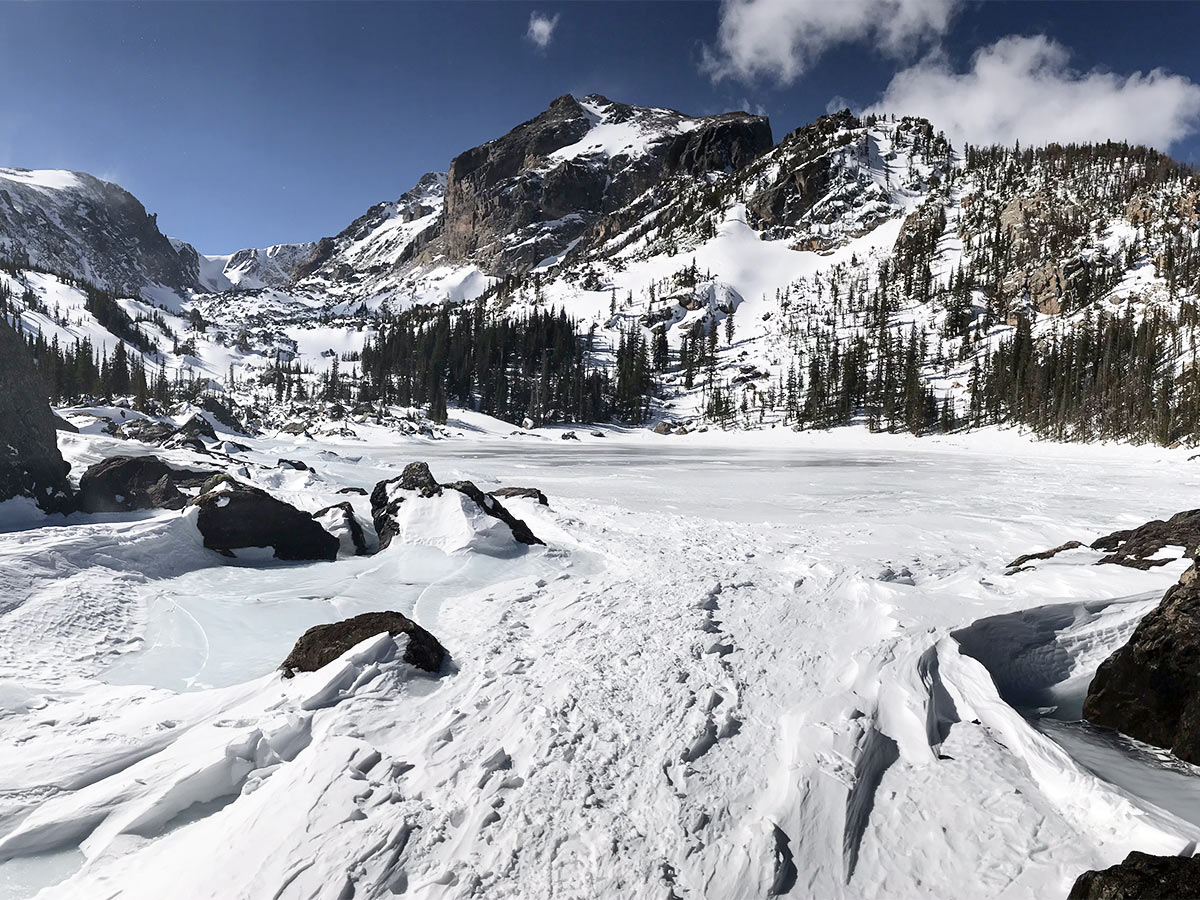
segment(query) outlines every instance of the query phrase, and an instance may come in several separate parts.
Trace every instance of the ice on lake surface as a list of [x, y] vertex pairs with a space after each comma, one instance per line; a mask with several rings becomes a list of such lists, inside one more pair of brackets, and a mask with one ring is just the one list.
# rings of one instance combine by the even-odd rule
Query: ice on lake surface
[[[1079, 871], [1120, 860], [1132, 847], [1175, 853], [1200, 836], [1192, 770], [1098, 731], [1036, 716], [1075, 717], [1090, 675], [1183, 570], [1178, 562], [1149, 572], [1094, 565], [1096, 553], [1075, 550], [1009, 578], [1006, 563], [1017, 555], [1123, 528], [1194, 505], [1200, 473], [1164, 452], [1115, 447], [1071, 448], [969, 437], [957, 443], [840, 434], [787, 436], [766, 445], [719, 435], [579, 442], [478, 439], [398, 444], [390, 437], [344, 445], [253, 440], [258, 484], [307, 510], [343, 500], [341, 486], [369, 487], [421, 458], [439, 480], [539, 487], [551, 502], [505, 501], [548, 545], [499, 556], [396, 545], [375, 556], [309, 564], [221, 560], [198, 545], [175, 513], [91, 519], [0, 534], [0, 587], [14, 605], [0, 620], [0, 857], [0, 897], [71, 897], [160, 897], [185, 884], [198, 895], [311, 897], [344, 882], [348, 858], [363, 894], [403, 887], [416, 897], [451, 897], [454, 885], [486, 883], [492, 896], [563, 895], [554, 884], [605, 897], [669, 869], [679, 896], [763, 897], [779, 884], [829, 897], [956, 895], [964, 869], [976, 873], [979, 897], [1063, 896]], [[437, 679], [399, 664], [393, 640], [369, 642], [327, 670], [282, 681], [274, 670], [306, 628], [378, 608], [408, 613], [445, 643], [453, 664]], [[316, 473], [275, 470], [276, 457], [304, 458]], [[360, 519], [370, 519], [366, 497], [353, 497]]]

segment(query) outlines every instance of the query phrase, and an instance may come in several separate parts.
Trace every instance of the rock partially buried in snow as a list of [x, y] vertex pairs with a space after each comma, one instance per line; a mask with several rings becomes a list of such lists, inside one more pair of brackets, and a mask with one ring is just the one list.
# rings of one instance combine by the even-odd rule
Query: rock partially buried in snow
[[185, 506], [188, 498], [180, 491], [179, 487], [199, 487], [216, 474], [211, 471], [183, 470], [172, 468], [156, 456], [115, 456], [89, 467], [81, 478], [78, 499], [80, 509], [89, 513], [118, 512], [157, 508], [178, 510]]
[[383, 550], [398, 536], [403, 542], [436, 546], [448, 553], [471, 549], [485, 552], [504, 552], [511, 549], [513, 543], [528, 545], [543, 544], [522, 520], [516, 518], [494, 497], [486, 494], [469, 480], [439, 485], [425, 462], [409, 463], [399, 477], [377, 483], [371, 495], [372, 518]]
[[1091, 549], [1109, 553], [1099, 563], [1111, 563], [1142, 569], [1160, 566], [1179, 558], [1178, 552], [1163, 556], [1162, 551], [1169, 546], [1183, 547], [1183, 556], [1194, 559], [1200, 546], [1200, 508], [1178, 513], [1166, 521], [1154, 520], [1134, 529], [1117, 531], [1098, 539], [1091, 544]]
[[548, 500], [545, 494], [540, 490], [536, 488], [526, 487], [508, 486], [499, 488], [489, 492], [492, 497], [499, 498], [523, 498], [536, 500], [540, 505], [547, 506]]
[[1142, 619], [1128, 642], [1098, 667], [1083, 707], [1084, 718], [1098, 725], [1115, 729], [1136, 739], [1169, 749], [1179, 758], [1200, 765], [1200, 580], [1195, 563], [1166, 594], [1160, 604]]
[[340, 543], [338, 538], [325, 531], [311, 515], [273, 497], [262, 490], [222, 475], [209, 480], [191, 504], [199, 509], [197, 525], [204, 539], [204, 546], [231, 556], [236, 549], [273, 548], [275, 558], [283, 560], [336, 560]]
[[360, 556], [369, 555], [370, 551], [367, 545], [365, 534], [355, 514], [350, 502], [346, 501], [325, 508], [313, 513], [313, 518], [328, 532], [338, 538], [343, 553]]
[[1137, 900], [1141, 898], [1152, 898], [1178, 900], [1185, 898], [1200, 898], [1200, 857], [1155, 856], [1133, 850], [1121, 864], [1102, 870], [1088, 871], [1078, 877], [1068, 896], [1068, 900]]
[[314, 626], [302, 635], [280, 667], [285, 677], [291, 677], [297, 672], [314, 671], [328, 664], [363, 641], [385, 632], [394, 636], [403, 634], [408, 638], [403, 657], [404, 661], [418, 668], [435, 673], [440, 671], [446, 655], [445, 649], [433, 635], [407, 617], [397, 612], [383, 611], [362, 614], [336, 623]]

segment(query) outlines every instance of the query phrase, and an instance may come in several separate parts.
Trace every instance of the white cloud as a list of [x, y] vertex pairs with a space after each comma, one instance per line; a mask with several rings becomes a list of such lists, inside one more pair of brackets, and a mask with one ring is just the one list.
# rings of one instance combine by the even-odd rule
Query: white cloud
[[1170, 74], [1160, 69], [1123, 76], [1103, 71], [1080, 72], [1069, 67], [1070, 50], [1045, 36], [1008, 36], [974, 53], [968, 72], [954, 72], [942, 54], [935, 54], [895, 75], [879, 100], [868, 111], [924, 116], [958, 143], [1013, 143], [1081, 142], [1114, 139], [1147, 144], [1165, 150], [1196, 128], [1200, 117], [1200, 87], [1185, 77]]
[[531, 13], [526, 37], [540, 50], [545, 50], [551, 42], [561, 14], [556, 13], [551, 17], [535, 11]]
[[701, 68], [715, 80], [734, 78], [749, 82], [763, 76], [782, 84], [791, 84], [833, 46], [868, 41], [878, 50], [892, 57], [911, 56], [920, 45], [944, 34], [961, 0], [723, 0], [716, 48], [705, 47]]

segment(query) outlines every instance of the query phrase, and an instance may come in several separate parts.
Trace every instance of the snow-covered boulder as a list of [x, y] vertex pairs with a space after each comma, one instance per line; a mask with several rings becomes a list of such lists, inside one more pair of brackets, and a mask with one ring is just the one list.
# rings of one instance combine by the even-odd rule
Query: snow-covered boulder
[[362, 614], [339, 622], [315, 626], [307, 630], [299, 639], [280, 667], [285, 677], [291, 678], [296, 672], [315, 671], [330, 663], [365, 640], [384, 633], [408, 636], [402, 659], [406, 662], [428, 672], [439, 672], [446, 656], [446, 650], [432, 634], [402, 614], [389, 611]]
[[89, 513], [122, 512], [151, 508], [182, 509], [189, 499], [180, 491], [179, 487], [198, 487], [218, 473], [210, 471], [183, 470], [172, 468], [156, 456], [115, 456], [89, 467], [81, 478], [78, 497], [79, 508]]
[[515, 518], [496, 498], [486, 494], [470, 481], [439, 484], [423, 461], [409, 464], [398, 478], [378, 482], [371, 496], [372, 518], [383, 550], [395, 539], [402, 543], [434, 546], [448, 553], [472, 550], [488, 553], [511, 552], [514, 543], [525, 545], [543, 544], [522, 520]]
[[309, 513], [301, 511], [257, 488], [237, 481], [227, 476], [219, 476], [206, 483], [201, 494], [190, 503], [198, 510], [196, 522], [206, 547], [234, 557], [234, 550], [253, 548], [271, 548], [275, 558], [283, 560], [336, 560], [340, 544], [338, 538], [324, 530]]
[[369, 555], [370, 551], [366, 541], [365, 533], [359, 522], [349, 501], [345, 501], [325, 508], [314, 513], [313, 518], [328, 532], [339, 540], [341, 552], [346, 555]]

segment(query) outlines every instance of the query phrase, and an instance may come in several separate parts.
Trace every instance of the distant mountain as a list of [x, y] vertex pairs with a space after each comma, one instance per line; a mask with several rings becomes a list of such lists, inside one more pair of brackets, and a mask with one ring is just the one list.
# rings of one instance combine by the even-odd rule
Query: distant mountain
[[[393, 397], [414, 405], [471, 404], [515, 422], [591, 416], [807, 427], [857, 422], [920, 433], [969, 425], [1017, 421], [1060, 439], [1100, 435], [1172, 443], [1200, 432], [1200, 386], [1195, 334], [1200, 310], [1200, 179], [1154, 149], [1111, 143], [1039, 148], [953, 148], [934, 123], [915, 117], [826, 115], [773, 143], [767, 119], [740, 112], [703, 117], [569, 94], [499, 138], [463, 152], [394, 201], [380, 202], [331, 238], [212, 256], [162, 236], [136, 199], [116, 186], [74, 173], [0, 170], [0, 285], [27, 330], [66, 345], [82, 335], [101, 350], [138, 333], [154, 365], [217, 379], [240, 367], [245, 384], [276, 386], [325, 378], [335, 360], [351, 365], [349, 379], [307, 385], [302, 394]], [[150, 302], [105, 301], [79, 288], [21, 274], [37, 268]], [[388, 346], [374, 344], [381, 323], [387, 323]], [[155, 308], [174, 297], [173, 319]], [[302, 371], [278, 369], [299, 356]], [[563, 338], [574, 327], [580, 347]]]
[[131, 296], [155, 293], [156, 287], [182, 293], [199, 287], [195, 271], [158, 229], [156, 220], [130, 192], [87, 174], [57, 170], [34, 171], [0, 167], [0, 256], [71, 275], [114, 292]]

